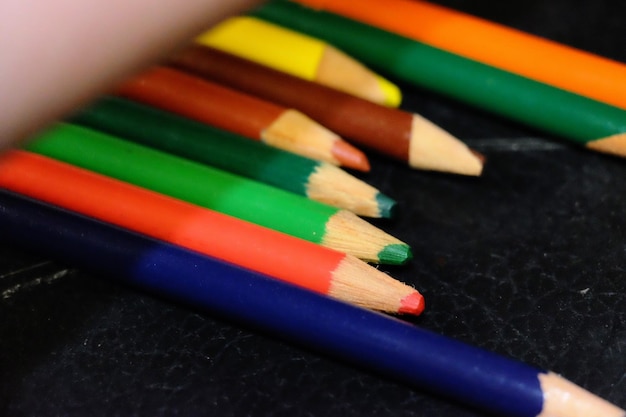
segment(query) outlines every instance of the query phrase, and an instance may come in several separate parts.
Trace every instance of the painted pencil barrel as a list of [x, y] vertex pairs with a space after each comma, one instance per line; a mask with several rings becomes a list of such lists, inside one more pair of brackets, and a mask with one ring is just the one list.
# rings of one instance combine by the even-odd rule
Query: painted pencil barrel
[[[335, 213], [335, 209], [271, 187], [172, 155], [123, 140], [101, 132], [74, 125], [60, 123], [25, 145], [26, 149], [159, 192], [289, 234], [317, 243], [321, 242], [325, 221]], [[311, 217], [309, 221], [299, 215], [306, 211]]]
[[[330, 274], [346, 255], [315, 244], [176, 199], [168, 196], [41, 155], [25, 151], [16, 150], [5, 153], [0, 159], [0, 187], [59, 207], [193, 250], [274, 277], [288, 281], [297, 280], [301, 285], [318, 292], [327, 293], [331, 282]], [[316, 261], [303, 271], [301, 265], [312, 259]]]
[[[318, 39], [270, 24], [265, 25], [263, 21], [244, 17], [228, 18], [197, 37], [197, 42], [242, 56], [263, 64], [311, 81], [315, 80], [318, 68], [322, 60], [326, 44]], [[290, 50], [298, 52], [295, 56], [291, 54], [291, 59], [285, 59]], [[278, 44], [279, 48], [274, 47]]]
[[72, 116], [68, 121], [108, 133], [117, 137], [132, 140], [138, 143], [210, 165], [282, 188], [300, 195], [306, 195], [305, 187], [309, 175], [320, 163], [310, 159], [289, 154], [258, 142], [247, 139], [233, 133], [204, 124], [152, 107], [118, 97], [104, 97]]
[[253, 11], [254, 15], [321, 38], [340, 47], [371, 66], [403, 80], [513, 120], [585, 145], [589, 143], [626, 132], [626, 111], [621, 109], [477, 62], [331, 13], [316, 11], [294, 3], [285, 1], [273, 1]]
[[[117, 95], [190, 117], [233, 132], [252, 139], [261, 140], [264, 131], [270, 126], [285, 112], [285, 108], [276, 104], [249, 95], [245, 95], [216, 84], [206, 82], [168, 68], [160, 67], [153, 67], [121, 83], [113, 92]], [[219, 98], [219, 100], [209, 100], [204, 97]]]

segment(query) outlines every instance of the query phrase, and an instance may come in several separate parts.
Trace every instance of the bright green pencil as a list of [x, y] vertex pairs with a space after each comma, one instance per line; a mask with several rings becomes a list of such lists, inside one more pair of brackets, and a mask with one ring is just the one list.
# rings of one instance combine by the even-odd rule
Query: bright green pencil
[[280, 189], [194, 162], [83, 127], [64, 123], [60, 123], [24, 145], [28, 150], [186, 201], [350, 254], [367, 261], [395, 264], [405, 263], [411, 256], [409, 246], [349, 212], [332, 207]]
[[474, 61], [419, 42], [328, 12], [314, 10], [285, 0], [273, 0], [250, 13], [255, 16], [324, 40], [379, 71], [413, 84], [453, 98], [468, 104], [561, 137], [594, 150], [626, 157], [626, 111], [618, 108]]
[[205, 164], [252, 179], [340, 208], [349, 210], [361, 216], [390, 218], [397, 203], [368, 184], [349, 174], [340, 168], [325, 162], [317, 161], [272, 147], [211, 126], [142, 104], [116, 97], [104, 97], [73, 116], [69, 121]]

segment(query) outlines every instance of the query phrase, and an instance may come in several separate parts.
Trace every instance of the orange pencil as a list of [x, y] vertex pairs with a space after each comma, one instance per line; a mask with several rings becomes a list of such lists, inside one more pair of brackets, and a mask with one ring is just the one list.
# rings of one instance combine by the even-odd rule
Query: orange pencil
[[512, 28], [451, 9], [419, 0], [294, 0], [301, 4], [339, 14], [456, 54], [504, 70], [618, 107], [626, 109], [626, 64], [584, 51]]
[[0, 157], [0, 187], [39, 200], [220, 259], [363, 307], [393, 313], [420, 314], [424, 307], [423, 297], [414, 289], [394, 279], [357, 258], [302, 240], [117, 180], [39, 155], [23, 151], [11, 151]]
[[300, 112], [207, 81], [176, 70], [164, 67], [154, 67], [120, 84], [113, 93], [118, 95], [178, 114], [182, 116], [236, 133], [254, 140], [260, 140], [269, 145], [314, 159], [365, 171], [370, 169], [369, 163], [364, 153], [346, 142], [337, 135]]

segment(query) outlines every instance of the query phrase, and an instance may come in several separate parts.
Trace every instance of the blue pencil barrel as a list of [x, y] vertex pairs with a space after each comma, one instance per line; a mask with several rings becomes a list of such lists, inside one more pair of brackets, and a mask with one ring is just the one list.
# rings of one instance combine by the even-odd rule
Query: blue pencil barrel
[[539, 415], [543, 406], [543, 395], [537, 376], [540, 371], [523, 364], [427, 331], [392, 317], [351, 306], [212, 258], [0, 190], [0, 241], [52, 256], [62, 261], [229, 319], [393, 378], [480, 409], [496, 414], [517, 417], [533, 417]]

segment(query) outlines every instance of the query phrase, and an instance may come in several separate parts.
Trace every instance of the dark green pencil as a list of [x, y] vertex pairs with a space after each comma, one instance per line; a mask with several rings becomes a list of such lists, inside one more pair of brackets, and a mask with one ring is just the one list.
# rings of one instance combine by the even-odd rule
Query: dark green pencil
[[373, 262], [402, 264], [412, 257], [408, 245], [346, 210], [342, 210], [262, 183], [141, 145], [81, 126], [64, 123], [59, 124], [27, 142], [24, 146], [28, 150], [189, 202], [213, 210], [303, 239]]
[[468, 59], [411, 39], [394, 34], [332, 13], [315, 10], [284, 0], [275, 0], [262, 5], [250, 13], [255, 16], [327, 41], [375, 70], [466, 103], [473, 106], [561, 137], [593, 150], [626, 157], [626, 111], [582, 96]]
[[70, 121], [154, 148], [206, 164], [310, 198], [367, 217], [391, 217], [397, 203], [373, 187], [341, 169], [326, 162], [317, 161], [256, 142], [232, 133], [145, 105], [121, 98], [105, 97], [74, 115]]

